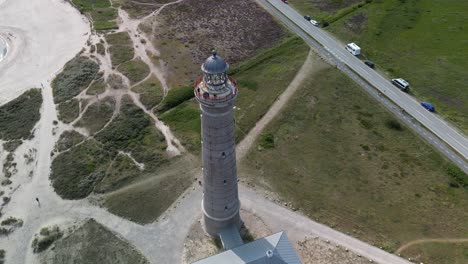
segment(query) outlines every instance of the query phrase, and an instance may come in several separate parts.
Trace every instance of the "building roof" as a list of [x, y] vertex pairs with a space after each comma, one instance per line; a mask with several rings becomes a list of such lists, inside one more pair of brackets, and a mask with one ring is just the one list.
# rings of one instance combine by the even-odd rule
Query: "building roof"
[[226, 72], [229, 68], [229, 65], [225, 62], [223, 58], [217, 55], [217, 51], [213, 50], [211, 56], [207, 58], [203, 64], [202, 64], [201, 68], [204, 73], [211, 74], [217, 74]]
[[193, 263], [194, 264], [217, 264], [221, 263], [226, 264], [302, 264], [295, 250], [284, 232], [280, 232], [275, 234], [265, 237], [232, 249], [223, 252], [219, 254]]

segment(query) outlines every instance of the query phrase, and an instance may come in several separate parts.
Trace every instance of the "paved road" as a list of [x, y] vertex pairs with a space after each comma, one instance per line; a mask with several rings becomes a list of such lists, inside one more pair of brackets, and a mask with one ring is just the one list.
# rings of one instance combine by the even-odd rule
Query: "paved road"
[[[361, 61], [347, 51], [341, 43], [333, 38], [325, 31], [313, 26], [307, 21], [294, 9], [278, 0], [256, 0], [260, 3], [289, 27], [309, 43], [314, 42], [319, 42], [312, 45], [327, 55], [331, 55], [343, 71], [344, 65], [350, 68], [358, 75], [397, 105], [431, 132], [441, 139], [463, 157], [451, 157], [454, 153], [449, 150], [441, 152], [460, 166], [464, 171], [468, 171], [468, 166], [466, 162], [468, 158], [468, 139], [460, 132], [443, 120], [436, 114], [431, 113], [423, 108], [415, 99], [393, 86], [390, 81], [368, 67]], [[306, 39], [311, 37], [313, 38], [310, 42]]]

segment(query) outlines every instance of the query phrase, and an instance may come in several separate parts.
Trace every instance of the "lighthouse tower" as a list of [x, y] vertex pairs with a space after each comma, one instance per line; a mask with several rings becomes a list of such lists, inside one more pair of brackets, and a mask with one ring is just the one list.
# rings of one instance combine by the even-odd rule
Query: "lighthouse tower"
[[241, 225], [239, 213], [240, 204], [238, 192], [235, 147], [233, 107], [237, 96], [237, 86], [235, 80], [227, 76], [228, 65], [214, 50], [211, 55], [201, 66], [203, 74], [195, 84], [194, 91], [196, 98], [200, 104], [201, 111], [202, 145], [203, 175], [203, 192], [202, 209], [204, 217], [204, 227], [206, 232], [212, 236], [218, 237], [223, 230], [234, 228], [238, 230]]

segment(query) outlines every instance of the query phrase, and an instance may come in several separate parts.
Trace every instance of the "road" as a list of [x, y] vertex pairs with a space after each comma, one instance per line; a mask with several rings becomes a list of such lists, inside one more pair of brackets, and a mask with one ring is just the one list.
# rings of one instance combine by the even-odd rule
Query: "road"
[[[349, 73], [345, 72], [348, 76], [355, 74], [354, 80], [361, 78], [382, 94], [383, 99], [387, 98], [392, 102], [397, 105], [399, 110], [403, 112], [409, 119], [413, 118], [419, 122], [423, 127], [416, 131], [423, 137], [466, 172], [468, 171], [468, 140], [464, 135], [442, 119], [441, 117], [426, 110], [413, 98], [407, 94], [401, 91], [391, 84], [389, 80], [370, 68], [346, 50], [342, 44], [323, 30], [314, 26], [303, 18], [296, 10], [278, 0], [257, 0], [258, 2], [300, 36], [323, 56], [330, 57], [341, 70], [345, 71], [348, 67], [353, 71]], [[426, 137], [423, 133], [431, 132], [448, 145], [452, 149], [437, 146], [438, 140]]]

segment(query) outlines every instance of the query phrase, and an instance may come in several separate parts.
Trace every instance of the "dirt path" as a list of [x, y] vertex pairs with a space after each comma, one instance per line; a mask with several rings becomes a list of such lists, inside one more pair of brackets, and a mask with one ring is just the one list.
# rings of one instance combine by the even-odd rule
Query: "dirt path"
[[468, 238], [447, 238], [445, 239], [441, 238], [439, 239], [420, 239], [411, 241], [401, 246], [401, 247], [397, 249], [395, 253], [397, 254], [401, 253], [410, 247], [415, 245], [427, 243], [466, 243], [468, 242]]
[[242, 160], [245, 156], [255, 141], [264, 129], [269, 122], [283, 109], [289, 100], [294, 94], [300, 86], [305, 79], [312, 73], [320, 70], [326, 64], [320, 63], [314, 63], [318, 60], [321, 60], [311, 51], [310, 51], [304, 63], [292, 81], [286, 89], [278, 98], [270, 108], [268, 111], [255, 125], [238, 145], [236, 151], [237, 158], [238, 162]]

